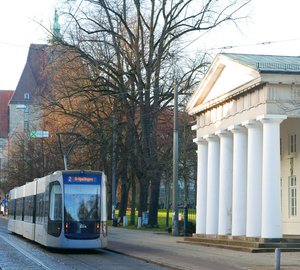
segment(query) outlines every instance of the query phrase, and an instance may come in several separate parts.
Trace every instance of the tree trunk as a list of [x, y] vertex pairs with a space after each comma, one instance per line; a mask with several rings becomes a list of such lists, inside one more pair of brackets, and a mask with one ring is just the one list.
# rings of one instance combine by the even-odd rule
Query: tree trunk
[[128, 196], [130, 185], [130, 184], [127, 178], [123, 178], [122, 180], [121, 178], [121, 197], [120, 201], [119, 216], [120, 220], [122, 221], [124, 216], [126, 216], [126, 212], [128, 203]]
[[158, 227], [158, 205], [160, 189], [160, 174], [158, 171], [154, 174], [153, 174], [151, 182], [151, 195], [150, 199], [149, 216], [149, 221], [148, 225], [151, 227]]
[[130, 225], [135, 225], [135, 217], [136, 201], [136, 184], [135, 179], [132, 175], [132, 183], [131, 187], [132, 195], [131, 214], [130, 219]]
[[147, 210], [148, 192], [148, 182], [146, 180], [142, 179], [140, 179], [140, 192], [139, 203], [138, 216], [141, 217], [142, 217], [142, 212], [148, 211]]

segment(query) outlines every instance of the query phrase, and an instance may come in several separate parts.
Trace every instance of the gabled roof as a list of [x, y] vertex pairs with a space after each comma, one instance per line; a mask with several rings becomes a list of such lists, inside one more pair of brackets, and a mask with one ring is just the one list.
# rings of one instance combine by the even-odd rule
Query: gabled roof
[[[31, 44], [30, 46], [26, 63], [20, 78], [14, 94], [11, 99], [10, 103], [21, 103], [25, 102], [24, 97], [24, 93], [28, 93], [30, 98], [37, 92], [39, 88], [43, 87], [45, 83], [45, 76], [43, 76], [44, 71], [48, 60], [48, 56], [47, 51], [48, 45], [38, 44]], [[26, 102], [32, 102], [27, 100], [26, 100]]]
[[271, 55], [267, 55], [245, 54], [223, 53], [220, 54], [229, 58], [242, 64], [250, 67], [255, 69], [260, 72], [264, 73], [273, 72], [287, 73], [292, 72], [300, 73], [300, 56], [291, 56]]
[[211, 105], [209, 104], [216, 104], [223, 101], [236, 94], [264, 83], [263, 78], [264, 74], [300, 74], [300, 57], [296, 56], [259, 55], [253, 54], [220, 53], [216, 56], [207, 72], [196, 89], [189, 102], [187, 108], [190, 114], [194, 114]]
[[15, 91], [9, 90], [0, 90], [0, 138], [7, 138], [8, 136], [9, 115], [8, 106], [9, 101], [11, 98], [14, 92]]

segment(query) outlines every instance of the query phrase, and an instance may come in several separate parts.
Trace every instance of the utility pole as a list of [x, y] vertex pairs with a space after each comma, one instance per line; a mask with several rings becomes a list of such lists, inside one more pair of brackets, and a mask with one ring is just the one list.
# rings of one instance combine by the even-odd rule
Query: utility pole
[[173, 224], [172, 235], [174, 236], [178, 236], [179, 234], [178, 221], [178, 86], [177, 81], [175, 81], [174, 94], [174, 119], [173, 140], [173, 200], [172, 204], [173, 208]]

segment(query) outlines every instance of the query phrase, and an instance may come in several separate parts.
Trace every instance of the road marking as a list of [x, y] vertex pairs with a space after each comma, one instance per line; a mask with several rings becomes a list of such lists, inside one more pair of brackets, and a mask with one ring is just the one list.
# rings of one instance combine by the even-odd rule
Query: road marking
[[0, 237], [10, 245], [13, 247], [28, 258], [45, 269], [50, 270], [52, 269], [48, 267], [39, 260], [31, 255], [31, 254], [22, 249], [12, 242], [5, 237], [0, 234]]

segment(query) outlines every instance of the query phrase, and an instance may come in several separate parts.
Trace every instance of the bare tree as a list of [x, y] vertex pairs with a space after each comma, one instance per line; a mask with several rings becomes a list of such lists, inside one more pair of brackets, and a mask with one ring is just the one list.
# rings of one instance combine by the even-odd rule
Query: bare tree
[[[152, 0], [141, 1], [137, 0], [87, 0], [81, 2], [79, 6], [74, 6], [74, 2], [67, 1], [64, 13], [69, 24], [60, 43], [76, 51], [85, 62], [90, 74], [90, 82], [93, 82], [93, 88], [101, 92], [101, 96], [106, 95], [115, 97], [122, 106], [128, 127], [132, 132], [132, 142], [133, 148], [130, 157], [131, 166], [133, 167], [141, 188], [140, 212], [147, 209], [147, 191], [150, 183], [149, 225], [157, 226], [157, 216], [158, 202], [162, 165], [158, 151], [158, 118], [162, 109], [170, 104], [172, 100], [172, 85], [175, 75], [179, 77], [180, 85], [191, 86], [195, 81], [195, 72], [206, 66], [207, 62], [201, 61], [192, 71], [185, 68], [175, 69], [179, 66], [186, 67], [184, 58], [181, 54], [183, 49], [186, 45], [185, 41], [193, 34], [199, 34], [229, 22], [237, 23], [243, 16], [242, 11], [244, 6], [248, 4], [251, 0], [230, 0], [226, 1], [208, 0], [199, 1], [191, 0], [162, 0], [158, 1]], [[174, 67], [173, 56], [178, 56]]]

